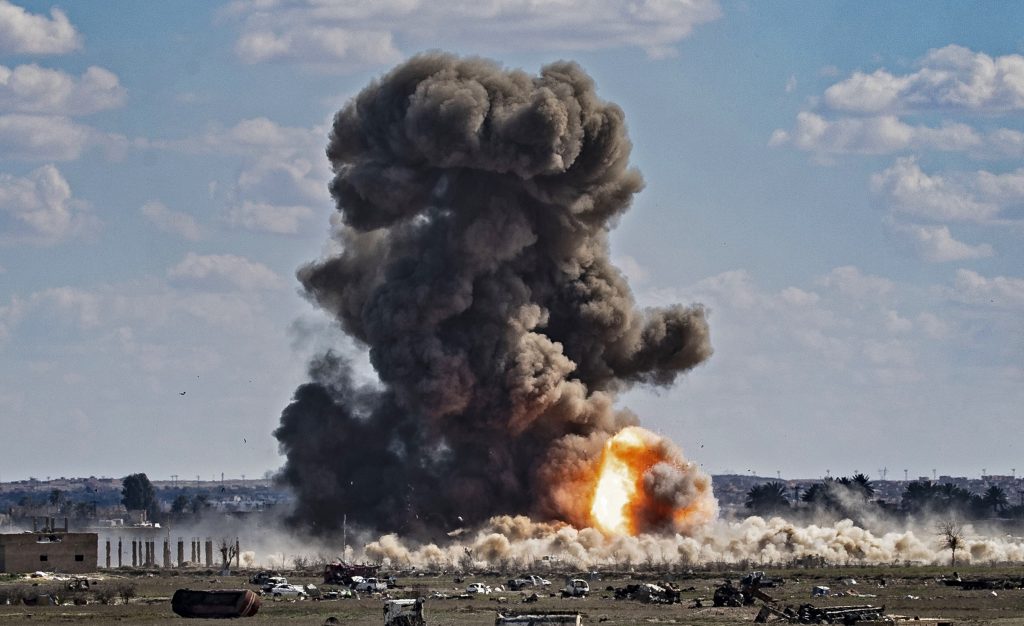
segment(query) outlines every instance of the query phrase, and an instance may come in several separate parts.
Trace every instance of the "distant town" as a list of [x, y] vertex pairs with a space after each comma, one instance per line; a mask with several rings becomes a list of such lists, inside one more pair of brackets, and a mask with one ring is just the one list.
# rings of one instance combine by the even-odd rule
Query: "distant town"
[[[92, 528], [96, 526], [139, 523], [139, 511], [145, 511], [142, 519], [149, 523], [188, 521], [204, 516], [224, 515], [244, 518], [286, 508], [292, 498], [288, 489], [275, 483], [269, 472], [260, 478], [222, 478], [218, 480], [185, 479], [175, 476], [168, 480], [149, 480], [144, 473], [126, 477], [64, 477], [0, 482], [0, 530], [29, 525], [34, 517], [67, 517], [72, 528]], [[864, 476], [791, 479], [735, 474], [713, 475], [714, 492], [724, 518], [742, 518], [754, 514], [797, 514], [823, 510], [843, 515], [851, 500], [842, 496], [843, 489], [861, 498], [865, 505], [892, 513], [913, 513], [915, 506], [921, 510], [940, 503], [944, 509], [960, 507], [963, 518], [987, 518], [1024, 521], [1024, 479], [1011, 475], [985, 475], [978, 478], [944, 475], [922, 476], [898, 480], [871, 480]], [[128, 483], [129, 478], [142, 484]]]

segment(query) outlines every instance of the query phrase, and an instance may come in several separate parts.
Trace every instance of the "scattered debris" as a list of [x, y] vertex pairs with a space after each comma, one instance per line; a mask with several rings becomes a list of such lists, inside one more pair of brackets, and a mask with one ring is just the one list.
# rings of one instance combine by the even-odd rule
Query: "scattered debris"
[[679, 589], [670, 583], [664, 583], [660, 585], [648, 583], [642, 583], [628, 585], [614, 590], [616, 600], [628, 599], [647, 603], [670, 604], [681, 602]]
[[734, 586], [728, 578], [724, 583], [715, 590], [713, 597], [713, 607], [732, 607], [749, 606], [757, 599], [773, 604], [776, 600], [761, 590], [762, 583], [768, 582], [769, 586], [775, 586], [775, 581], [763, 578], [763, 573], [756, 572], [752, 574], [762, 574], [762, 576], [755, 576], [749, 575], [743, 578], [739, 587]]
[[426, 626], [423, 608], [425, 600], [421, 598], [415, 599], [407, 599], [389, 600], [385, 603], [384, 612], [384, 622], [385, 626]]
[[551, 624], [579, 626], [583, 625], [582, 616], [579, 612], [569, 611], [550, 611], [542, 613], [497, 613], [494, 626], [537, 626]]
[[986, 578], [962, 579], [955, 571], [952, 578], [944, 578], [938, 581], [947, 586], [958, 587], [965, 590], [982, 590], [1003, 589], [1003, 590], [1024, 588], [1024, 578]]
[[325, 566], [323, 578], [323, 584], [351, 585], [353, 577], [376, 577], [379, 566], [375, 565], [355, 564], [349, 564], [344, 561], [338, 560]]
[[65, 582], [66, 589], [72, 591], [84, 591], [90, 589], [90, 582], [88, 578], [84, 577], [72, 577]]
[[881, 620], [884, 616], [884, 607], [878, 607], [870, 605], [853, 606], [819, 607], [809, 604], [805, 604], [795, 609], [790, 605], [781, 610], [765, 603], [755, 618], [755, 623], [766, 623], [772, 618], [776, 621], [783, 621], [791, 623], [812, 624], [831, 624], [836, 623], [853, 624], [868, 620]]

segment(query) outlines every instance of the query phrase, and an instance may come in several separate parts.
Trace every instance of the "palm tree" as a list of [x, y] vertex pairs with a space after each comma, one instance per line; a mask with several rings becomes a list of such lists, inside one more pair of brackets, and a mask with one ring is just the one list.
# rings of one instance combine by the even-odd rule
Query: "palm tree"
[[850, 485], [849, 485], [851, 489], [861, 492], [866, 501], [871, 499], [875, 493], [875, 489], [866, 475], [862, 473], [857, 473], [852, 478]]
[[928, 508], [936, 502], [936, 494], [937, 488], [933, 483], [926, 481], [913, 481], [907, 485], [902, 496], [902, 506], [905, 511], [909, 513], [915, 513], [920, 512]]
[[839, 504], [834, 492], [836, 481], [832, 479], [827, 479], [823, 482], [814, 484], [805, 491], [801, 498], [802, 501], [815, 508], [822, 509], [834, 509], [838, 508]]
[[982, 496], [982, 501], [988, 506], [992, 507], [993, 514], [997, 514], [1009, 504], [1008, 497], [1003, 489], [996, 485], [991, 485]]
[[787, 490], [786, 486], [779, 482], [773, 481], [760, 485], [754, 486], [748, 491], [745, 506], [750, 509], [756, 514], [772, 513], [788, 509], [790, 505], [786, 496]]

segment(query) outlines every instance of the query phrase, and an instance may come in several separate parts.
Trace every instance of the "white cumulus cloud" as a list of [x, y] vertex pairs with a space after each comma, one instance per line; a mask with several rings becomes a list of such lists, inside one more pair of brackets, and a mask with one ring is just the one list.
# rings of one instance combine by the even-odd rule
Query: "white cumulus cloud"
[[1024, 278], [1001, 276], [987, 277], [973, 271], [965, 269], [958, 269], [955, 276], [954, 297], [959, 300], [977, 304], [986, 304], [1017, 309], [1024, 308]]
[[70, 186], [56, 167], [52, 165], [44, 165], [22, 178], [0, 173], [0, 218], [5, 224], [1, 230], [0, 241], [15, 242], [26, 242], [48, 245], [91, 231], [98, 225], [98, 221], [84, 210], [84, 204], [73, 199]]
[[98, 67], [90, 67], [78, 78], [61, 71], [30, 64], [10, 68], [0, 64], [0, 111], [75, 116], [118, 107], [124, 103], [126, 91], [120, 84], [118, 77], [108, 70]]
[[826, 89], [824, 97], [825, 104], [835, 110], [874, 114], [888, 112], [932, 110], [960, 110], [994, 112], [1014, 111], [1024, 109], [1024, 57], [1017, 54], [993, 57], [958, 45], [949, 45], [928, 52], [919, 63], [917, 71], [903, 75], [895, 75], [883, 69], [867, 74], [858, 72]]
[[0, 116], [0, 153], [6, 158], [25, 161], [70, 161], [78, 159], [88, 148], [99, 148], [108, 159], [116, 160], [122, 157], [130, 142], [123, 136], [99, 131], [89, 126], [80, 124], [66, 116], [13, 113]]
[[[884, 154], [915, 149], [926, 149], [944, 151], [979, 151], [985, 146], [987, 140], [971, 127], [961, 123], [948, 123], [935, 127], [908, 124], [896, 117], [889, 115], [861, 118], [844, 118], [829, 120], [818, 114], [807, 111], [798, 113], [795, 128], [791, 131], [780, 129], [773, 132], [769, 143], [773, 146], [790, 144], [801, 150], [825, 154]], [[1008, 138], [1004, 150], [1011, 149]]]
[[202, 229], [191, 215], [169, 209], [166, 205], [158, 201], [151, 201], [144, 204], [140, 209], [140, 213], [144, 216], [160, 230], [173, 234], [190, 241], [195, 241], [201, 238], [203, 234]]
[[245, 62], [292, 61], [341, 72], [398, 61], [404, 54], [401, 48], [416, 49], [435, 47], [440, 40], [450, 47], [465, 47], [483, 51], [502, 51], [513, 45], [518, 49], [553, 50], [591, 50], [628, 47], [642, 48], [652, 59], [675, 55], [675, 45], [689, 34], [695, 26], [717, 19], [721, 11], [714, 0], [643, 0], [624, 4], [615, 0], [510, 0], [435, 2], [424, 0], [381, 0], [374, 2], [338, 3], [319, 0], [267, 0], [259, 3], [233, 2], [225, 12], [240, 21], [241, 31], [235, 46], [236, 53]]
[[48, 16], [30, 13], [23, 8], [13, 4], [7, 0], [0, 0], [0, 51], [16, 54], [62, 54], [81, 48], [81, 38], [62, 10], [53, 7]]
[[246, 291], [264, 289], [276, 289], [284, 283], [275, 273], [263, 264], [235, 255], [201, 255], [190, 251], [180, 262], [167, 271], [168, 278], [179, 281], [189, 282], [204, 286], [217, 287], [229, 286]]
[[858, 300], [875, 299], [890, 293], [894, 288], [894, 282], [884, 277], [862, 273], [859, 268], [852, 266], [841, 266], [833, 269], [830, 273], [818, 281], [821, 285], [835, 289], [841, 294]]
[[331, 173], [323, 148], [327, 134], [326, 127], [303, 128], [283, 126], [263, 117], [243, 120], [231, 127], [214, 127], [197, 136], [175, 141], [156, 142], [153, 146], [190, 153], [203, 153], [243, 157], [237, 178], [226, 185], [216, 184], [215, 189], [226, 189], [222, 195], [227, 223], [244, 229], [287, 235], [298, 233], [306, 222], [315, 215], [317, 207], [324, 208], [331, 206], [327, 186]]
[[891, 167], [871, 177], [871, 189], [881, 197], [884, 203], [893, 211], [940, 221], [951, 221], [955, 220], [985, 222], [993, 219], [1008, 206], [1016, 206], [1024, 202], [1024, 168], [1001, 174], [992, 173], [983, 170], [971, 173], [961, 172], [946, 175], [925, 173], [915, 157], [906, 157], [897, 160]]
[[908, 225], [896, 224], [893, 228], [909, 237], [922, 257], [926, 260], [932, 262], [944, 262], [966, 260], [993, 256], [994, 252], [992, 246], [988, 244], [971, 245], [954, 239], [947, 225]]
[[305, 206], [285, 206], [245, 200], [238, 204], [228, 208], [227, 217], [229, 223], [246, 229], [284, 235], [296, 234], [303, 223], [309, 220], [315, 214], [312, 208]]

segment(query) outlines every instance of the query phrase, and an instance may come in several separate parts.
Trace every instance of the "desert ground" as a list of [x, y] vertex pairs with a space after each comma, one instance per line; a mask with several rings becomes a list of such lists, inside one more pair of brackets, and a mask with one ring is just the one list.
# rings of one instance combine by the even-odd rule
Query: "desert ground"
[[[737, 581], [746, 571], [717, 569], [676, 572], [612, 572], [583, 574], [591, 581], [591, 597], [565, 600], [556, 593], [565, 578], [554, 572], [540, 572], [553, 582], [536, 603], [524, 604], [522, 598], [533, 591], [515, 592], [501, 591], [469, 598], [436, 596], [461, 594], [469, 582], [482, 582], [493, 587], [504, 584], [509, 575], [493, 572], [467, 577], [441, 573], [407, 573], [397, 579], [399, 587], [389, 592], [392, 597], [425, 597], [428, 625], [491, 625], [498, 610], [579, 610], [586, 624], [720, 624], [753, 622], [761, 602], [748, 607], [718, 608], [710, 606], [714, 590], [726, 578]], [[951, 575], [952, 569], [922, 566], [854, 566], [766, 570], [767, 576], [783, 578], [784, 585], [764, 590], [777, 599], [779, 607], [811, 603], [817, 606], [884, 605], [886, 613], [925, 618], [946, 618], [957, 624], [1024, 624], [1024, 589], [968, 590], [943, 585], [938, 579]], [[0, 580], [0, 624], [76, 623], [101, 624], [160, 624], [180, 622], [169, 603], [176, 588], [207, 589], [257, 588], [246, 581], [250, 572], [235, 572], [226, 577], [209, 570], [160, 571], [123, 570], [90, 575], [90, 591], [67, 592], [64, 582], [9, 575]], [[381, 626], [383, 600], [380, 595], [332, 600], [275, 601], [264, 597], [258, 615], [241, 621], [256, 624], [323, 624], [330, 616], [353, 626]], [[633, 583], [669, 581], [683, 590], [681, 603], [668, 605], [616, 599], [610, 589]], [[1020, 581], [1024, 566], [962, 566], [956, 569], [963, 579], [1000, 577]], [[61, 600], [57, 606], [26, 606], [18, 599], [25, 594], [53, 592]], [[317, 585], [322, 590], [332, 589], [311, 572], [283, 572], [292, 583]], [[825, 585], [831, 589], [832, 597], [811, 598], [812, 587]], [[130, 590], [127, 604], [119, 596], [105, 605], [98, 600], [126, 589]], [[694, 607], [699, 597], [704, 607]]]

